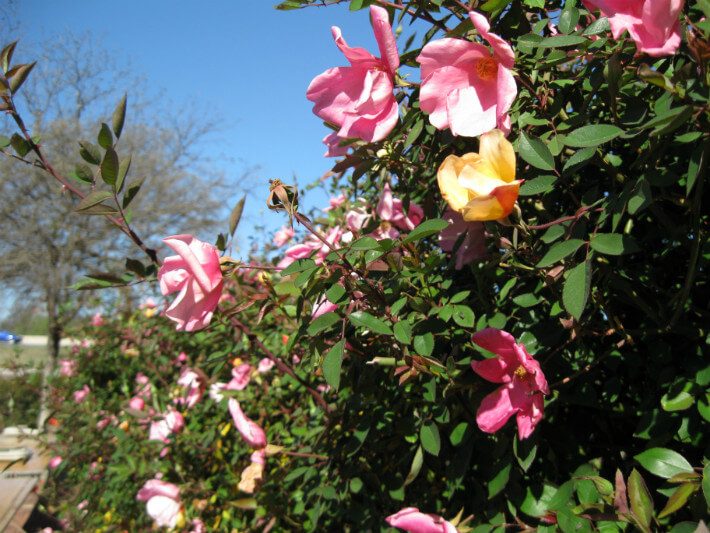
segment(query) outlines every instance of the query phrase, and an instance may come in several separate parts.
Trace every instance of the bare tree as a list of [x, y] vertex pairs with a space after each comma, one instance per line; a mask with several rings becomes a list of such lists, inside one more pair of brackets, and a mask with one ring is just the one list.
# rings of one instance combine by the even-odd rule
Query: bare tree
[[[200, 155], [202, 146], [216, 131], [216, 124], [188, 111], [149, 113], [151, 101], [144, 99], [143, 83], [126, 68], [118, 68], [92, 37], [65, 36], [60, 42], [52, 42], [36, 56], [41, 58], [21, 92], [24, 98], [21, 109], [31, 130], [55, 169], [65, 176], [71, 175], [80, 159], [77, 140], [83, 139], [95, 142], [100, 123], [108, 119], [125, 88], [130, 102], [126, 129], [120, 140], [120, 153], [133, 155], [129, 179], [145, 179], [139, 195], [131, 205], [131, 223], [150, 246], [157, 246], [159, 237], [175, 232], [196, 233], [211, 231], [223, 221], [230, 202], [228, 192], [236, 196], [239, 185], [228, 187], [222, 175], [209, 170], [209, 161]], [[55, 360], [59, 352], [59, 342], [69, 321], [79, 313], [86, 301], [86, 294], [69, 289], [84, 272], [120, 269], [131, 244], [102, 217], [75, 214], [76, 200], [45, 172], [15, 158], [0, 159], [0, 218], [3, 230], [0, 234], [0, 277], [19, 299], [42, 298], [45, 302], [49, 325], [49, 350]]]

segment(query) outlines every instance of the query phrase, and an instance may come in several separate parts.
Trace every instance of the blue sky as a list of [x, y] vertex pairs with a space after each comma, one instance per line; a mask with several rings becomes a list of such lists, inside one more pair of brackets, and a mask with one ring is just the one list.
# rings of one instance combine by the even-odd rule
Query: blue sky
[[[120, 2], [23, 0], [11, 4], [19, 25], [18, 36], [22, 41], [37, 42], [66, 31], [77, 33], [91, 31], [120, 62], [126, 61], [155, 88], [161, 88], [179, 110], [180, 103], [196, 99], [225, 125], [218, 137], [222, 142], [213, 148], [215, 157], [223, 158], [221, 164], [229, 176], [238, 176], [248, 167], [259, 166], [252, 181], [255, 197], [248, 202], [246, 226], [241, 228], [241, 243], [251, 224], [260, 223], [271, 229], [279, 228], [286, 218], [262, 208], [267, 195], [268, 178], [279, 177], [289, 182], [295, 174], [300, 185], [310, 183], [329, 169], [334, 161], [323, 158], [324, 146], [321, 141], [328, 131], [311, 111], [312, 105], [305, 97], [306, 88], [313, 77], [330, 67], [347, 64], [330, 36], [330, 25], [340, 26], [349, 44], [377, 51], [367, 9], [352, 13], [343, 5], [282, 12], [274, 9], [275, 0], [189, 2], [158, 0], [125, 0]], [[303, 199], [306, 207], [327, 205], [327, 195], [313, 190]]]

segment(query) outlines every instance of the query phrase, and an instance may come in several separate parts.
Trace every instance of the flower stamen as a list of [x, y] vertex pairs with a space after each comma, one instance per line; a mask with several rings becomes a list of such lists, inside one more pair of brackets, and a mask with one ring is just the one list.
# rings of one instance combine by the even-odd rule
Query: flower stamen
[[479, 60], [476, 64], [476, 72], [480, 79], [488, 81], [493, 79], [497, 76], [498, 64], [493, 58], [484, 58]]

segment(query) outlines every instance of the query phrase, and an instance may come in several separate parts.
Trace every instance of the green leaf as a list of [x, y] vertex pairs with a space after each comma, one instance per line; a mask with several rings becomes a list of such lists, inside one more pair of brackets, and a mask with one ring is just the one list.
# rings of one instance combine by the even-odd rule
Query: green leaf
[[503, 467], [488, 484], [487, 488], [488, 492], [488, 499], [492, 499], [497, 495], [504, 489], [508, 482], [510, 475], [511, 468], [512, 464], [509, 463]]
[[12, 59], [13, 54], [17, 44], [17, 41], [13, 41], [4, 47], [0, 53], [0, 62], [2, 69], [3, 73], [5, 73], [9, 70]]
[[550, 248], [542, 258], [536, 265], [539, 268], [544, 268], [554, 264], [570, 255], [574, 254], [584, 243], [584, 241], [579, 239], [569, 239], [569, 240], [556, 243], [550, 247]]
[[596, 152], [596, 147], [588, 147], [577, 151], [566, 161], [562, 172], [565, 173], [569, 172], [575, 169], [580, 168], [584, 165], [591, 159], [595, 156]]
[[230, 215], [229, 220], [229, 235], [233, 236], [239, 224], [243, 211], [246, 199], [246, 195], [243, 195], [241, 199], [236, 203]]
[[600, 253], [607, 255], [611, 255], [615, 256], [632, 253], [639, 251], [640, 249], [635, 240], [630, 236], [612, 233], [599, 233], [592, 236], [590, 243], [591, 248]]
[[346, 291], [344, 287], [338, 283], [334, 283], [326, 292], [326, 297], [330, 302], [334, 304], [338, 304], [346, 300], [347, 295]]
[[649, 530], [653, 514], [653, 501], [646, 485], [642, 477], [636, 469], [633, 469], [628, 479], [627, 488], [632, 513], [638, 521], [641, 526]]
[[379, 249], [379, 244], [377, 240], [369, 236], [365, 236], [352, 242], [350, 245], [350, 249], [353, 250], [365, 251], [366, 250]]
[[418, 446], [412, 461], [411, 467], [409, 472], [404, 482], [404, 486], [407, 486], [415, 480], [419, 473], [423, 464], [423, 453], [422, 446]]
[[375, 333], [387, 335], [392, 335], [393, 333], [389, 325], [382, 320], [364, 311], [357, 311], [350, 314], [348, 317], [350, 321], [353, 325], [366, 328]]
[[594, 124], [579, 128], [566, 135], [564, 141], [567, 146], [576, 147], [593, 147], [611, 141], [623, 133], [622, 129], [616, 126], [607, 124]]
[[97, 140], [99, 145], [105, 149], [112, 147], [113, 143], [113, 136], [110, 127], [106, 123], [102, 123], [98, 136]]
[[88, 142], [84, 141], [79, 141], [80, 149], [79, 153], [82, 158], [87, 162], [94, 165], [99, 165], [101, 162], [101, 152], [98, 146]]
[[75, 168], [75, 176], [82, 181], [89, 183], [93, 182], [94, 178], [92, 169], [87, 165], [82, 163], [78, 163]]
[[707, 507], [710, 508], [710, 462], [703, 468], [702, 488]]
[[117, 139], [120, 138], [125, 122], [127, 96], [125, 93], [124, 95], [116, 107], [113, 113], [112, 118], [112, 123], [113, 131]]
[[310, 323], [307, 330], [308, 335], [313, 336], [332, 327], [335, 324], [341, 320], [341, 318], [337, 313], [333, 312], [329, 312], [319, 316]]
[[590, 41], [581, 36], [573, 35], [558, 35], [545, 38], [533, 46], [544, 48], [553, 48], [571, 46], [576, 46]]
[[565, 7], [560, 15], [558, 26], [560, 32], [564, 34], [572, 33], [577, 25], [580, 17], [580, 13], [578, 9], [572, 5], [565, 3]]
[[447, 221], [440, 219], [430, 219], [423, 222], [415, 228], [401, 241], [406, 244], [438, 233], [450, 225]]
[[513, 298], [513, 302], [518, 306], [523, 308], [527, 308], [532, 307], [538, 304], [540, 300], [537, 296], [532, 293], [524, 293]]
[[34, 62], [30, 64], [25, 64], [14, 67], [9, 71], [7, 73], [6, 77], [8, 78], [10, 90], [13, 94], [17, 92], [26, 80], [36, 63]]
[[695, 403], [695, 399], [687, 390], [683, 390], [671, 396], [667, 392], [661, 399], [661, 405], [664, 411], [670, 412], [681, 411], [688, 409]]
[[453, 429], [449, 437], [449, 440], [452, 445], [456, 447], [460, 445], [464, 440], [467, 434], [470, 433], [470, 426], [466, 421], [462, 421]]
[[411, 146], [417, 139], [420, 135], [423, 130], [424, 126], [424, 118], [419, 118], [421, 119], [417, 120], [408, 133], [405, 142], [405, 147]]
[[337, 391], [339, 387], [344, 350], [345, 341], [344, 339], [337, 342], [328, 352], [325, 356], [323, 362], [323, 375], [326, 381], [333, 389]]
[[537, 137], [527, 135], [523, 132], [521, 132], [518, 145], [520, 157], [525, 161], [534, 167], [543, 170], [551, 171], [555, 169], [554, 158], [546, 145]]
[[543, 175], [545, 176], [540, 176], [531, 180], [526, 180], [521, 186], [519, 192], [519, 196], [531, 196], [547, 192], [554, 189], [554, 187], [557, 177], [553, 175]]
[[588, 260], [579, 264], [570, 270], [565, 281], [563, 288], [562, 300], [565, 308], [572, 316], [579, 320], [584, 310], [589, 295], [591, 279], [591, 262]]
[[114, 189], [118, 194], [122, 191], [125, 181], [125, 179], [130, 169], [131, 164], [132, 160], [132, 156], [130, 155], [121, 161], [120, 162], [117, 177], [114, 185]]
[[439, 431], [437, 426], [434, 422], [429, 420], [423, 423], [420, 430], [420, 441], [423, 449], [434, 456], [438, 456], [440, 450], [441, 444]]
[[513, 443], [513, 452], [521, 468], [525, 472], [527, 472], [535, 459], [537, 450], [537, 444], [528, 439], [521, 442], [516, 434]]
[[650, 185], [647, 180], [642, 178], [637, 183], [627, 204], [629, 214], [634, 215], [640, 212], [647, 207], [651, 203], [653, 199]]
[[655, 447], [644, 451], [634, 457], [644, 468], [653, 474], [666, 479], [670, 478], [680, 473], [693, 472], [691, 464], [680, 454], [672, 450], [665, 448]]
[[128, 186], [122, 200], [122, 205], [123, 209], [126, 209], [136, 196], [142, 187], [143, 181], [142, 179], [135, 181]]
[[10, 142], [13, 149], [14, 149], [18, 156], [23, 157], [29, 153], [32, 148], [30, 143], [25, 139], [15, 132], [11, 137]]
[[429, 357], [432, 353], [434, 348], [434, 337], [432, 333], [426, 333], [424, 334], [415, 336], [413, 344], [416, 352], [418, 354], [425, 357]]
[[659, 514], [657, 518], [661, 519], [681, 509], [687, 502], [690, 497], [699, 489], [699, 485], [695, 483], [686, 483], [679, 486], [669, 499], [664, 507]]
[[700, 169], [702, 164], [701, 160], [704, 153], [706, 158], [708, 157], [706, 151], [704, 151], [704, 147], [701, 145], [694, 150], [689, 159], [686, 177], [686, 196], [689, 196], [700, 174]]
[[299, 259], [295, 261], [290, 265], [279, 273], [283, 277], [296, 273], [311, 269], [316, 266], [315, 261], [309, 258]]
[[410, 344], [412, 340], [412, 327], [410, 323], [405, 320], [400, 320], [394, 324], [393, 329], [394, 335], [397, 341], [403, 344]]
[[603, 17], [596, 20], [585, 29], [581, 34], [587, 36], [596, 35], [610, 31], [610, 26], [607, 18]]
[[75, 209], [78, 212], [85, 213], [90, 210], [94, 207], [99, 206], [103, 201], [114, 198], [112, 192], [104, 191], [97, 190], [92, 192], [82, 199]]
[[112, 186], [115, 185], [118, 174], [119, 165], [119, 161], [117, 153], [113, 148], [109, 147], [106, 151], [100, 167], [102, 180], [107, 184]]
[[462, 305], [455, 305], [453, 309], [453, 313], [452, 315], [454, 322], [460, 326], [465, 328], [469, 328], [473, 327], [475, 318], [473, 311], [468, 306]]

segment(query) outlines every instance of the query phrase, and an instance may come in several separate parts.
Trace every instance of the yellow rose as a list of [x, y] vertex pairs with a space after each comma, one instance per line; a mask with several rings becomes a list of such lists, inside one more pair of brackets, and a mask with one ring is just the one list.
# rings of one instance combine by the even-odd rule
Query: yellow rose
[[460, 157], [451, 154], [444, 160], [437, 173], [438, 184], [442, 195], [452, 209], [461, 214], [466, 221], [483, 221], [496, 220], [506, 217], [512, 210], [517, 199], [521, 180], [515, 180], [515, 154], [511, 144], [500, 130], [494, 129], [480, 136], [479, 153], [467, 153]]

